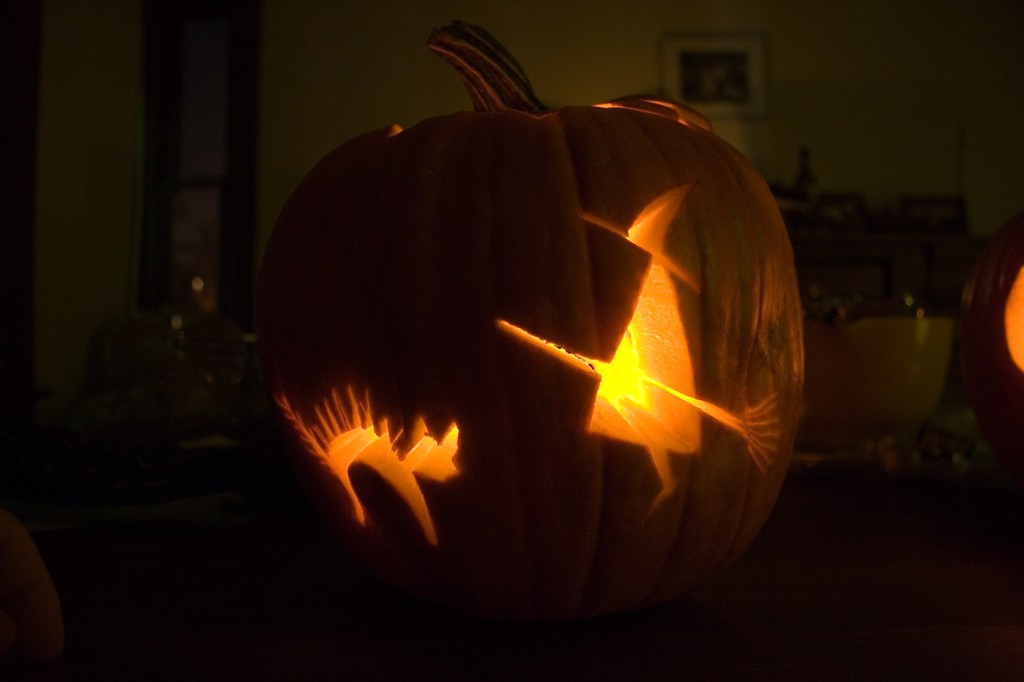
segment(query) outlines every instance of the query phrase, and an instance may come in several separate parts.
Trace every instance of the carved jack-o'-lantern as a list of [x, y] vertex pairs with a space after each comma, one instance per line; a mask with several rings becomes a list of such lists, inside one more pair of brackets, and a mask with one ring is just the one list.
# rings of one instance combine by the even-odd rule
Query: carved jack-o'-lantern
[[392, 584], [459, 609], [493, 618], [556, 619], [615, 611], [665, 601], [713, 574], [748, 546], [770, 512], [787, 469], [802, 381], [801, 313], [791, 248], [771, 194], [747, 160], [704, 128], [706, 121], [681, 106], [644, 97], [548, 112], [535, 101], [517, 64], [483, 30], [459, 23], [434, 33], [429, 45], [460, 68], [478, 111], [431, 118], [405, 130], [393, 127], [357, 137], [329, 154], [305, 178], [284, 208], [266, 251], [257, 294], [257, 321], [268, 391], [279, 409], [298, 473], [319, 511], [369, 567]]
[[1024, 211], [1011, 218], [990, 240], [976, 262], [965, 287], [962, 305], [961, 367], [967, 393], [983, 433], [1002, 462], [1019, 481], [1024, 482]]

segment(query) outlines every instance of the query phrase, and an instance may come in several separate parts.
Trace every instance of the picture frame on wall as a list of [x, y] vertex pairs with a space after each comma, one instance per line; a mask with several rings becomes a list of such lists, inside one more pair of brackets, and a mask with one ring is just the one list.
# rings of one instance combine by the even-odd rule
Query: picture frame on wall
[[767, 99], [765, 44], [762, 35], [667, 35], [662, 42], [662, 88], [667, 98], [686, 104], [710, 118], [753, 118], [765, 116]]

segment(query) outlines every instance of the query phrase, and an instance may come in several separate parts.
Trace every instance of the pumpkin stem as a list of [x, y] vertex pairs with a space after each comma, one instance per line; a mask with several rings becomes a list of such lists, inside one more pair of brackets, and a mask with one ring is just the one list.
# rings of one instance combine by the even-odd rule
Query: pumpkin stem
[[539, 113], [549, 110], [537, 98], [523, 69], [506, 48], [484, 29], [461, 21], [457, 21], [450, 25], [433, 31], [427, 43], [429, 48], [452, 65], [460, 74], [473, 102], [475, 110], [480, 112], [514, 110], [530, 113]]

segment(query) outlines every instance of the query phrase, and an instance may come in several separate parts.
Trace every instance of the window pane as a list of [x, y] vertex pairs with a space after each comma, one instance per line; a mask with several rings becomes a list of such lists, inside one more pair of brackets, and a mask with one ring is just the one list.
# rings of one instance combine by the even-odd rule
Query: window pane
[[226, 18], [185, 20], [182, 33], [181, 136], [179, 179], [183, 182], [192, 182], [202, 179], [222, 178], [226, 170], [226, 122], [228, 67], [228, 22]]
[[215, 312], [217, 308], [217, 295], [219, 284], [219, 254], [221, 207], [221, 189], [219, 184], [185, 188], [176, 192], [173, 201], [172, 235], [172, 290], [173, 304], [177, 307], [205, 312]]

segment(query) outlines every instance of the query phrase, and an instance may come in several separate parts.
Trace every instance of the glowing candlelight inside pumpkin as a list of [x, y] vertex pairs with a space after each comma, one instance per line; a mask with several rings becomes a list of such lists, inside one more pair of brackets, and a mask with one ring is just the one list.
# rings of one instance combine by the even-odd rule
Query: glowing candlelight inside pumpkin
[[[499, 329], [578, 367], [596, 372], [600, 379], [589, 428], [590, 432], [615, 438], [647, 447], [661, 479], [662, 488], [654, 506], [673, 492], [677, 483], [669, 462], [670, 452], [683, 454], [698, 452], [701, 444], [701, 413], [739, 433], [748, 443], [748, 451], [759, 468], [767, 467], [767, 455], [778, 443], [777, 425], [771, 415], [771, 399], [750, 409], [742, 417], [696, 397], [692, 362], [673, 278], [695, 291], [699, 289], [696, 280], [664, 254], [665, 235], [693, 184], [686, 184], [658, 195], [641, 213], [627, 231], [629, 241], [650, 252], [653, 263], [641, 288], [634, 314], [615, 354], [609, 362], [579, 356], [555, 345], [505, 320], [498, 320]], [[588, 221], [620, 234], [614, 226], [598, 222], [587, 216]]]
[[1009, 294], [1005, 309], [1004, 322], [1006, 341], [1012, 359], [1017, 368], [1024, 372], [1024, 266], [1018, 272]]
[[387, 420], [383, 421], [380, 433], [375, 432], [370, 406], [358, 400], [350, 389], [344, 397], [335, 391], [317, 410], [315, 423], [309, 424], [294, 411], [286, 396], [279, 397], [278, 402], [284, 415], [292, 422], [309, 449], [321, 458], [341, 483], [353, 504], [358, 523], [365, 525], [367, 521], [365, 509], [351, 481], [349, 470], [357, 462], [368, 465], [389, 482], [407, 503], [417, 519], [428, 542], [435, 545], [439, 542], [426, 502], [417, 480], [419, 476], [443, 481], [457, 472], [452, 460], [457, 450], [458, 430], [456, 425], [439, 440], [426, 435], [422, 420], [418, 421], [416, 429], [419, 437], [403, 457], [392, 444], [399, 434], [390, 435]]

